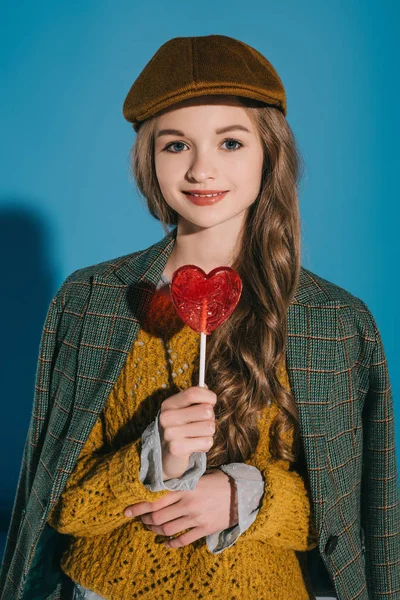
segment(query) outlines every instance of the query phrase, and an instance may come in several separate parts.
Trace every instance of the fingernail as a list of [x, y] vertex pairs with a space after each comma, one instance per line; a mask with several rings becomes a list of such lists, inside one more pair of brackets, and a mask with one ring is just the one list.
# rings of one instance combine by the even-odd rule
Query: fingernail
[[128, 509], [124, 512], [125, 516], [130, 517], [132, 517], [132, 511], [129, 509]]

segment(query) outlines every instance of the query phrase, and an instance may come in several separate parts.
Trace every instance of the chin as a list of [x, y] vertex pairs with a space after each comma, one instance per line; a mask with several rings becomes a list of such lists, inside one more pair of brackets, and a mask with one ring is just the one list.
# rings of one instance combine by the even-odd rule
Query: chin
[[193, 230], [191, 229], [200, 230], [204, 230], [211, 229], [220, 225], [221, 225], [228, 220], [218, 220], [210, 221], [212, 220], [194, 221], [190, 221], [185, 218], [184, 229], [187, 230]]

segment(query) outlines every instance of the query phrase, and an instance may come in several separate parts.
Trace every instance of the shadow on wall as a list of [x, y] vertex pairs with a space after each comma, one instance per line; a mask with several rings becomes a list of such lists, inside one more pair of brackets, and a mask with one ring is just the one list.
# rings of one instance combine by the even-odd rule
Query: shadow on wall
[[36, 370], [40, 339], [48, 308], [56, 291], [54, 262], [51, 257], [54, 253], [50, 248], [50, 235], [49, 224], [20, 198], [0, 198], [0, 244], [2, 261], [0, 306], [1, 322], [1, 381], [0, 410], [2, 415], [0, 440], [1, 474], [0, 499], [0, 563], [2, 558], [21, 466], [23, 450], [32, 412]]

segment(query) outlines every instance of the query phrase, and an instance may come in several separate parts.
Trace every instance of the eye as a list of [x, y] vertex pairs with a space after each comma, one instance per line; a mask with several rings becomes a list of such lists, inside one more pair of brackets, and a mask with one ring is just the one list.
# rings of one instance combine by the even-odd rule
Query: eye
[[223, 144], [225, 144], [227, 142], [233, 142], [235, 144], [239, 144], [239, 148], [231, 148], [228, 150], [233, 151], [242, 147], [243, 145], [242, 143], [234, 139], [230, 138], [227, 138], [229, 139], [224, 140]]
[[[176, 141], [178, 142], [171, 142], [162, 150], [172, 153], [180, 153], [180, 151], [170, 150], [173, 146], [182, 145], [186, 145], [185, 143], [181, 141]], [[239, 145], [239, 148], [228, 148], [228, 151], [231, 152], [240, 149], [243, 145], [242, 143], [232, 138], [227, 138], [221, 143], [224, 144], [228, 142], [232, 142]]]
[[180, 153], [179, 151], [177, 152], [169, 149], [172, 147], [180, 144], [186, 145], [182, 142], [172, 142], [168, 144], [167, 145], [163, 150], [171, 153]]

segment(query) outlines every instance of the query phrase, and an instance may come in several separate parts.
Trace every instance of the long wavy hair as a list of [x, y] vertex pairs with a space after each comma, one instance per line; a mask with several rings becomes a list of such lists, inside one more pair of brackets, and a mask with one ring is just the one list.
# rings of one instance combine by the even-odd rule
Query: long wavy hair
[[[243, 291], [239, 302], [229, 319], [207, 337], [207, 357], [205, 379], [209, 388], [217, 394], [218, 401], [215, 407], [216, 427], [213, 447], [207, 452], [207, 473], [213, 468], [231, 462], [245, 462], [255, 451], [259, 438], [257, 415], [270, 400], [279, 408], [270, 428], [270, 454], [272, 459], [283, 459], [295, 464], [299, 460], [302, 449], [300, 438], [298, 409], [292, 394], [281, 385], [275, 371], [284, 358], [287, 336], [287, 311], [295, 293], [300, 272], [300, 220], [298, 198], [298, 186], [302, 173], [303, 163], [290, 126], [280, 110], [251, 99], [236, 97], [258, 129], [263, 146], [264, 158], [260, 190], [257, 198], [249, 208], [232, 266], [243, 280]], [[130, 163], [137, 188], [152, 216], [160, 221], [166, 234], [177, 225], [179, 216], [166, 202], [162, 195], [156, 175], [154, 160], [154, 136], [155, 118], [151, 117], [140, 124], [130, 155]], [[286, 434], [290, 430], [291, 444], [286, 443]]]

